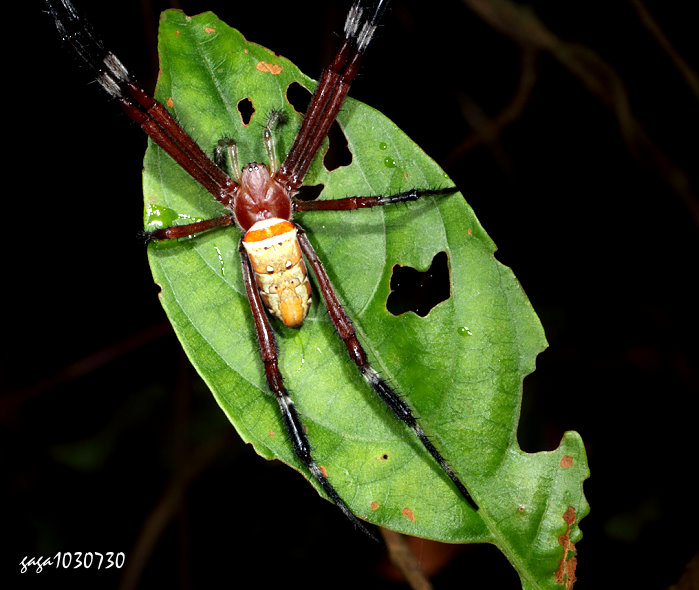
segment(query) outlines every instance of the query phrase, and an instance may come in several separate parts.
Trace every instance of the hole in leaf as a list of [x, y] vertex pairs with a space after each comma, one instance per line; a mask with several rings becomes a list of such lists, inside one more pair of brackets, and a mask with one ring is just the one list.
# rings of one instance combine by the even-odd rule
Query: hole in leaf
[[447, 253], [443, 251], [436, 254], [429, 269], [423, 272], [407, 266], [394, 265], [390, 283], [391, 292], [388, 297], [386, 304], [387, 310], [394, 315], [399, 315], [411, 311], [422, 317], [426, 316], [434, 306], [450, 298], [450, 279]]
[[248, 98], [244, 98], [237, 102], [237, 109], [241, 117], [241, 120], [244, 126], [248, 125], [255, 111], [253, 104]]
[[299, 189], [297, 193], [295, 199], [303, 201], [309, 201], [317, 199], [320, 194], [324, 188], [324, 184], [323, 183], [315, 185], [302, 185]]
[[312, 97], [312, 93], [298, 83], [293, 81], [287, 88], [286, 96], [288, 101], [296, 111], [302, 114], [306, 113]]
[[348, 147], [348, 142], [346, 137], [339, 124], [335, 121], [332, 125], [328, 134], [329, 148], [323, 159], [323, 164], [328, 171], [334, 170], [342, 166], [349, 166], [352, 162], [352, 154]]

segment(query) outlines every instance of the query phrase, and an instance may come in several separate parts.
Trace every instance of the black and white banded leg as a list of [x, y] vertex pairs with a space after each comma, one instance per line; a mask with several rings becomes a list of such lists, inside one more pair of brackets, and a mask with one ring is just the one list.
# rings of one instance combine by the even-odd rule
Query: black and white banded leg
[[411, 408], [398, 394], [369, 364], [366, 354], [357, 337], [356, 330], [339, 302], [322, 263], [302, 228], [297, 226], [299, 244], [313, 272], [329, 313], [332, 322], [338, 334], [345, 344], [351, 358], [363, 376], [379, 397], [390, 409], [397, 418], [410, 427], [426, 449], [441, 467], [457, 488], [460, 493], [474, 509], [478, 511], [478, 506], [465, 486], [427, 436], [413, 415]]
[[378, 541], [376, 535], [370, 531], [366, 524], [357, 518], [345, 503], [314, 460], [311, 454], [311, 446], [292, 400], [283, 383], [283, 379], [278, 366], [278, 354], [275, 337], [253, 276], [253, 272], [247, 252], [241, 242], [239, 249], [241, 257], [243, 276], [255, 326], [260, 352], [265, 368], [266, 378], [270, 389], [277, 399], [284, 424], [295, 454], [304, 464], [319, 483], [328, 496], [353, 523], [361, 531]]

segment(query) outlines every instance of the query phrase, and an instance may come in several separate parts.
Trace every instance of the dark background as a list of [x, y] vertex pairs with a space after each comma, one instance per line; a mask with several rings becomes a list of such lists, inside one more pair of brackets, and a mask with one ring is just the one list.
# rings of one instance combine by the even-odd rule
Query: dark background
[[[496, 18], [471, 9], [477, 1], [395, 1], [350, 93], [387, 114], [437, 161], [456, 182], [499, 247], [497, 258], [514, 269], [543, 323], [550, 345], [525, 383], [519, 442], [529, 452], [555, 448], [565, 430], [577, 430], [586, 442], [592, 475], [584, 487], [592, 512], [582, 522], [577, 588], [666, 588], [677, 582], [698, 546], [696, 539], [697, 297], [699, 89], [686, 78], [639, 17], [638, 4], [622, 1], [487, 3], [491, 10], [512, 7], [533, 19], [493, 27]], [[2, 492], [0, 579], [13, 588], [84, 587], [127, 588], [114, 572], [59, 571], [18, 576], [20, 558], [64, 551], [124, 551], [141, 588], [268, 587], [301, 579], [307, 587], [391, 587], [383, 572], [381, 550], [354, 532], [335, 508], [318, 497], [299, 475], [275, 462], [265, 462], [238, 439], [185, 359], [165, 322], [138, 233], [141, 228], [140, 172], [146, 140], [60, 45], [50, 20], [36, 1], [5, 15], [4, 106], [4, 307], [0, 386], [0, 461]], [[316, 77], [334, 49], [348, 3], [239, 3], [210, 0], [179, 3], [189, 15], [210, 9], [253, 40], [289, 58]], [[111, 47], [150, 91], [156, 82], [156, 23], [165, 1], [77, 2]], [[450, 561], [432, 578], [436, 588], [518, 588], [518, 578], [504, 558], [490, 546], [438, 549]], [[689, 68], [699, 69], [695, 20], [685, 4], [654, 1], [645, 5]], [[428, 569], [431, 546], [418, 543], [418, 552]]]

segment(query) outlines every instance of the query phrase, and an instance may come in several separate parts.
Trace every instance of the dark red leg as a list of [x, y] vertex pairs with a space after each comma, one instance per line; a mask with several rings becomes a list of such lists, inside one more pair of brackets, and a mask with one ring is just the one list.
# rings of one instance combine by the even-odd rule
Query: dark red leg
[[279, 405], [286, 430], [291, 441], [294, 452], [316, 479], [329, 497], [353, 523], [357, 528], [376, 540], [376, 536], [368, 529], [366, 525], [353, 514], [311, 456], [311, 447], [293, 402], [283, 384], [283, 379], [278, 366], [278, 354], [274, 335], [257, 287], [249, 259], [241, 241], [239, 248], [242, 262], [243, 276], [255, 326], [260, 351], [269, 388], [275, 396]]
[[71, 44], [75, 51], [93, 71], [96, 79], [107, 92], [118, 100], [126, 114], [132, 119], [164, 150], [183, 168], [221, 203], [228, 206], [238, 185], [209, 158], [163, 106], [152, 98], [140, 87], [117, 57], [105, 48], [102, 42], [93, 32], [89, 24], [78, 15], [70, 0], [46, 0], [50, 13], [63, 40]]
[[155, 230], [151, 232], [146, 232], [146, 238], [149, 240], [168, 240], [191, 236], [217, 227], [234, 225], [233, 217], [229, 213], [219, 217], [192, 223], [169, 227]]
[[208, 157], [199, 146], [178, 123], [164, 106], [151, 97], [130, 78], [124, 85], [129, 94], [164, 131], [176, 142], [195, 164], [203, 170], [222, 189], [228, 190], [236, 183]]
[[[232, 206], [232, 196], [227, 187], [220, 185], [204, 170], [198, 164], [160, 125], [145, 112], [140, 110], [129, 98], [121, 96], [118, 100], [126, 114], [132, 119], [169, 155], [198, 182], [205, 188], [220, 202], [226, 206]], [[229, 178], [232, 188], [234, 182]]]
[[329, 211], [352, 210], [412, 201], [418, 200], [419, 198], [452, 194], [459, 190], [455, 187], [447, 187], [449, 188], [421, 190], [414, 189], [393, 195], [388, 196], [358, 197], [351, 197], [338, 199], [305, 201], [293, 200], [293, 208], [294, 212], [316, 211]]
[[370, 41], [389, 0], [380, 0], [372, 12], [358, 0], [354, 4], [350, 10], [345, 25], [345, 38], [333, 61], [323, 74], [314, 94], [300, 129], [288, 154], [275, 177], [292, 195], [300, 187], [313, 159], [336, 117], [342, 104], [357, 73], [362, 56]]
[[319, 289], [323, 297], [332, 322], [341, 339], [345, 342], [350, 356], [355, 363], [366, 380], [371, 386], [379, 397], [391, 410], [397, 418], [409, 426], [428, 451], [455, 485], [460, 493], [474, 509], [479, 510], [477, 505], [464, 485], [429, 439], [415, 419], [409, 406], [398, 394], [369, 364], [365, 352], [357, 338], [356, 332], [350, 320], [344, 311], [337, 297], [321, 262], [302, 228], [297, 226], [298, 232], [297, 237], [302, 250], [315, 275]]

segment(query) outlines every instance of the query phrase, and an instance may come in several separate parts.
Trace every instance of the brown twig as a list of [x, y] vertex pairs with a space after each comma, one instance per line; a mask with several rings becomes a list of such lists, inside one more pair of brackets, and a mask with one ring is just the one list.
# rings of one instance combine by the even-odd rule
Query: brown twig
[[518, 86], [512, 98], [506, 107], [494, 118], [465, 116], [467, 120], [477, 131], [470, 135], [452, 149], [443, 162], [448, 166], [462, 157], [469, 151], [483, 144], [493, 144], [502, 133], [506, 127], [518, 119], [525, 108], [536, 80], [536, 61], [537, 51], [530, 49], [525, 49], [521, 54], [521, 73]]
[[631, 111], [627, 92], [621, 78], [613, 68], [593, 50], [577, 44], [563, 41], [541, 23], [534, 13], [507, 0], [462, 0], [466, 5], [497, 30], [513, 39], [526, 48], [547, 51], [579, 79], [587, 89], [615, 113], [621, 133], [630, 151], [642, 162], [655, 168], [683, 201], [695, 224], [699, 227], [699, 202], [693, 192], [689, 178], [685, 171], [670, 160], [650, 138]]
[[676, 50], [655, 20], [640, 0], [629, 0], [637, 12], [641, 22], [653, 36], [662, 49], [666, 52], [671, 60], [695, 95], [699, 98], [699, 77]]
[[0, 419], [7, 420], [23, 405], [54, 387], [63, 383], [77, 379], [98, 369], [134, 350], [139, 349], [153, 341], [173, 332], [168, 321], [163, 321], [125, 338], [87, 356], [61, 369], [53, 375], [28, 387], [3, 395], [0, 401]]
[[164, 487], [164, 492], [146, 519], [138, 536], [133, 548], [130, 552], [119, 586], [119, 590], [133, 590], [137, 587], [143, 571], [162, 533], [178, 511], [187, 488], [191, 483], [214, 459], [230, 443], [230, 436], [226, 434], [209, 440], [193, 453], [185, 464], [181, 464], [178, 470]]
[[692, 558], [687, 565], [683, 574], [677, 583], [668, 588], [668, 590], [699, 590], [699, 551]]
[[421, 566], [415, 556], [411, 551], [403, 536], [399, 533], [382, 528], [379, 529], [385, 542], [391, 562], [400, 570], [412, 590], [431, 590], [432, 586], [422, 570]]

